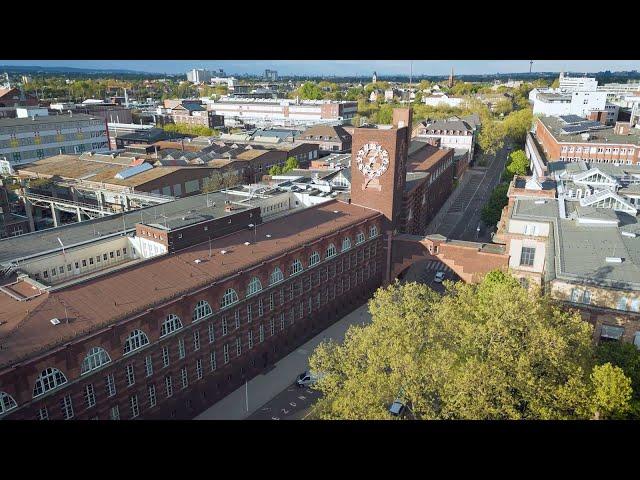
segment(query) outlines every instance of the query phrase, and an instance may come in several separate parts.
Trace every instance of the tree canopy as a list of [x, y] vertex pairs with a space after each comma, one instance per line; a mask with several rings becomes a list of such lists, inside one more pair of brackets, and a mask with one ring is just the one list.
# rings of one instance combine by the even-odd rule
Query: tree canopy
[[508, 201], [507, 193], [509, 187], [509, 183], [500, 183], [493, 191], [490, 196], [488, 201], [481, 211], [481, 219], [486, 225], [493, 226], [500, 220], [502, 209], [507, 205]]
[[515, 175], [526, 175], [528, 171], [529, 161], [524, 150], [517, 150], [512, 152], [509, 156], [510, 161], [506, 166], [505, 172], [503, 174], [502, 179], [506, 181], [510, 181]]
[[514, 277], [500, 271], [493, 271], [477, 284], [444, 282], [447, 292], [442, 298], [426, 286], [418, 283], [395, 284], [379, 289], [369, 303], [373, 323], [363, 326], [350, 326], [343, 343], [322, 342], [310, 358], [310, 369], [324, 374], [315, 387], [323, 394], [314, 412], [321, 419], [392, 419], [387, 409], [396, 398], [409, 407], [411, 419], [577, 419], [592, 418], [596, 412], [602, 412], [601, 418], [628, 410], [630, 382], [621, 370], [610, 367], [594, 368], [591, 324], [583, 321], [578, 313], [563, 310], [548, 297], [535, 292], [527, 292]]

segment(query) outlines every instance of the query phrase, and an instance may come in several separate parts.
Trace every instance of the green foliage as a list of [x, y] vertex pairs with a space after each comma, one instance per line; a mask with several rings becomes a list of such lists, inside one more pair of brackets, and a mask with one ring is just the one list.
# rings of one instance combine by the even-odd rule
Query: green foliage
[[318, 100], [323, 99], [324, 93], [320, 87], [316, 84], [312, 82], [305, 82], [296, 92], [294, 96], [298, 96], [302, 99], [313, 100]]
[[203, 186], [202, 191], [203, 193], [212, 192], [220, 190], [224, 187], [224, 180], [222, 175], [218, 172], [213, 172], [209, 177], [203, 180]]
[[614, 366], [622, 368], [626, 376], [630, 378], [633, 391], [633, 395], [631, 404], [632, 410], [629, 416], [636, 419], [640, 418], [640, 351], [632, 343], [614, 342], [601, 342], [596, 349], [596, 362], [601, 365], [609, 363]]
[[509, 184], [507, 183], [501, 183], [493, 191], [487, 203], [482, 209], [481, 216], [482, 221], [487, 225], [496, 225], [501, 216], [502, 210], [508, 203], [508, 199], [507, 195]]
[[505, 118], [503, 124], [504, 134], [517, 143], [524, 144], [526, 134], [531, 128], [533, 121], [533, 115], [532, 108], [528, 107], [523, 109], [512, 112]]
[[179, 133], [187, 135], [204, 136], [219, 136], [219, 132], [211, 128], [199, 125], [194, 125], [178, 123], [178, 124], [169, 123], [161, 126], [165, 131], [170, 132]]
[[[591, 415], [592, 391], [599, 391], [598, 405], [619, 408], [624, 392], [617, 377], [611, 382], [604, 382], [596, 375], [599, 388], [595, 389], [590, 382], [592, 351], [591, 326], [576, 313], [564, 312], [548, 298], [533, 292], [527, 293], [514, 278], [502, 272], [489, 273], [479, 284], [446, 283], [447, 295], [440, 297], [422, 283], [395, 284], [377, 291], [368, 306], [373, 318], [370, 325], [349, 327], [342, 345], [331, 342], [321, 343], [310, 359], [310, 369], [326, 373], [316, 386], [324, 395], [317, 408], [318, 417], [325, 419], [389, 419], [388, 407], [399, 396], [419, 419], [560, 419], [587, 418]], [[612, 384], [616, 388], [600, 388]]]
[[295, 169], [299, 168], [299, 164], [297, 159], [294, 157], [288, 157], [286, 161], [283, 169], [283, 173], [285, 173]]
[[268, 174], [272, 176], [277, 175], [281, 175], [283, 172], [283, 170], [281, 166], [279, 165], [274, 165], [269, 169]]
[[552, 82], [551, 87], [552, 88], [554, 89], [559, 88], [560, 84], [559, 82], [559, 78], [557, 79], [556, 79]]
[[502, 178], [505, 181], [509, 181], [516, 175], [526, 175], [528, 171], [529, 161], [526, 156], [525, 150], [516, 150], [511, 153], [509, 157], [510, 161], [506, 166], [505, 172], [503, 173]]
[[593, 385], [592, 409], [595, 417], [604, 419], [619, 418], [630, 410], [630, 403], [633, 393], [631, 385], [631, 379], [627, 377], [621, 368], [614, 366], [609, 363], [602, 365], [598, 365], [594, 367], [591, 375], [591, 381]]
[[513, 109], [513, 105], [511, 100], [507, 98], [505, 98], [498, 101], [495, 106], [495, 113], [499, 115], [506, 115], [510, 113]]
[[484, 118], [482, 121], [482, 126], [478, 135], [478, 143], [484, 152], [491, 155], [494, 154], [504, 146], [505, 131], [504, 122], [497, 122], [488, 118]]

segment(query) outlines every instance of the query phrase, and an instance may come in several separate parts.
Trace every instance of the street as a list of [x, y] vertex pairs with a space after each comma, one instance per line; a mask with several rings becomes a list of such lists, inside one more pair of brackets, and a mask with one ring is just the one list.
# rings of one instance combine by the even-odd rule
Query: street
[[487, 167], [473, 167], [466, 172], [461, 183], [452, 194], [452, 198], [442, 207], [442, 211], [437, 215], [427, 228], [426, 234], [440, 234], [448, 238], [461, 240], [490, 242], [491, 238], [490, 234], [493, 226], [485, 226], [480, 218], [482, 209], [488, 200], [493, 190], [500, 182], [500, 178], [508, 159], [510, 143], [506, 142], [504, 146], [494, 155], [489, 158]]
[[[294, 383], [297, 376], [308, 368], [308, 359], [317, 345], [324, 340], [330, 339], [341, 343], [349, 326], [369, 322], [371, 318], [365, 304], [344, 317], [276, 363], [274, 368], [254, 378], [245, 386], [239, 388], [197, 416], [194, 420], [222, 420], [261, 419], [266, 420], [302, 418], [319, 394], [309, 389], [298, 389]], [[247, 412], [247, 402], [249, 407]]]

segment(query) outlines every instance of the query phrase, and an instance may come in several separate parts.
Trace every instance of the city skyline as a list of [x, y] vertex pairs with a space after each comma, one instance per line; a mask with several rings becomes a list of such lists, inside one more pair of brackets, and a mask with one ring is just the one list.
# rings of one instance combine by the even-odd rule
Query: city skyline
[[[183, 74], [193, 68], [205, 68], [211, 70], [223, 69], [227, 74], [262, 74], [267, 69], [277, 70], [279, 75], [352, 76], [367, 76], [376, 71], [379, 76], [392, 75], [436, 76], [447, 75], [453, 70], [455, 75], [469, 75], [521, 73], [529, 72], [530, 60], [345, 60], [185, 60], [0, 60], [0, 65], [23, 67], [31, 66], [80, 68], [112, 70], [123, 69], [151, 73]], [[601, 71], [627, 71], [640, 69], [640, 60], [533, 60], [533, 72], [542, 72], [567, 71], [585, 73], [593, 73]]]

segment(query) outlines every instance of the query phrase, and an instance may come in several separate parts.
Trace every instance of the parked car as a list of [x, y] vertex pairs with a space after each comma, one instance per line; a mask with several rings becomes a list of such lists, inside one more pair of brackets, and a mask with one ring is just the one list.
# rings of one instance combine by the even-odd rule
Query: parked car
[[437, 271], [434, 278], [434, 282], [438, 283], [442, 283], [445, 277], [445, 273], [441, 271]]
[[322, 375], [319, 375], [309, 371], [305, 371], [298, 376], [296, 380], [296, 385], [299, 387], [305, 387], [313, 385], [320, 379]]

